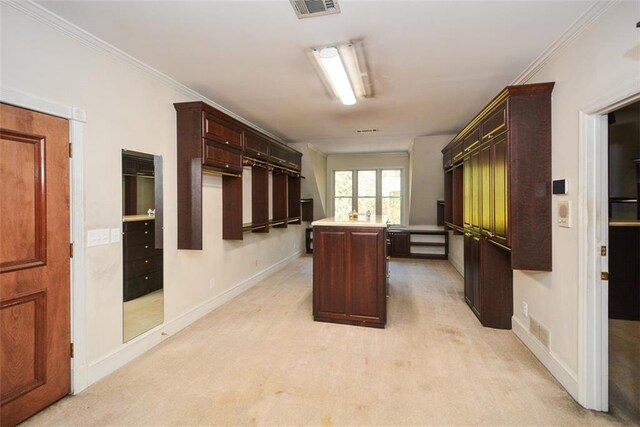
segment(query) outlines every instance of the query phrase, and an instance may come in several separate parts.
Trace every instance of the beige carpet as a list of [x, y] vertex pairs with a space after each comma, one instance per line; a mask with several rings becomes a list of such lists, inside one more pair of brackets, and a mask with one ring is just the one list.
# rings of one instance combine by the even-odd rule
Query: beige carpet
[[387, 425], [604, 425], [616, 422], [611, 416], [581, 409], [511, 332], [482, 328], [462, 299], [462, 279], [447, 261], [393, 261], [387, 328], [383, 330], [314, 322], [311, 315], [312, 258], [305, 256], [115, 373], [76, 396], [68, 397], [29, 420], [30, 425]]
[[620, 418], [640, 426], [640, 321], [609, 319], [609, 381], [610, 393], [609, 404], [611, 412]]

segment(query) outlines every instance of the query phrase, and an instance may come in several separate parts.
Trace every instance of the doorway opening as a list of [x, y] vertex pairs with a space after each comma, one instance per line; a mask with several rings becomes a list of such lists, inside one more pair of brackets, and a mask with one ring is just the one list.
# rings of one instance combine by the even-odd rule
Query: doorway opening
[[607, 130], [608, 148], [608, 235], [609, 247], [608, 260], [609, 272], [608, 325], [608, 368], [609, 410], [617, 417], [633, 423], [640, 423], [640, 340], [640, 205], [637, 201], [640, 197], [640, 100], [609, 113]]

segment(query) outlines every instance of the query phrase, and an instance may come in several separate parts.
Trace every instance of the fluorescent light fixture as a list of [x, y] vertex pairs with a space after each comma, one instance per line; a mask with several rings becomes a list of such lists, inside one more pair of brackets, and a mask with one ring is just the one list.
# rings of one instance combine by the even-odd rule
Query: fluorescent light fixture
[[344, 105], [352, 105], [356, 103], [356, 97], [348, 75], [337, 47], [329, 46], [318, 50], [318, 56], [320, 64], [334, 92], [341, 100]]

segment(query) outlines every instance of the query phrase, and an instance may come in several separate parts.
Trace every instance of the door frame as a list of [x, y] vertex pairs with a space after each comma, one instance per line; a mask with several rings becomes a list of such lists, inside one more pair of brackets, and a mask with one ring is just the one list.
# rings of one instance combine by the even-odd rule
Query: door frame
[[[635, 81], [610, 92], [605, 96], [594, 100], [579, 111], [580, 127], [579, 143], [578, 210], [579, 253], [578, 258], [579, 287], [578, 292], [578, 401], [587, 408], [608, 412], [608, 281], [601, 279], [601, 272], [608, 271], [608, 121], [607, 114], [634, 102], [640, 100], [639, 84]], [[601, 245], [607, 248], [607, 256], [601, 256]]]
[[86, 317], [86, 291], [85, 272], [86, 258], [84, 232], [85, 225], [84, 168], [84, 134], [86, 119], [86, 112], [82, 109], [39, 97], [17, 90], [5, 87], [0, 87], [0, 102], [27, 109], [59, 117], [69, 121], [69, 140], [73, 148], [73, 156], [69, 158], [70, 214], [70, 242], [73, 242], [73, 256], [70, 261], [71, 311], [71, 340], [75, 351], [71, 360], [71, 394], [76, 394], [88, 387], [87, 361], [86, 350], [87, 340]]

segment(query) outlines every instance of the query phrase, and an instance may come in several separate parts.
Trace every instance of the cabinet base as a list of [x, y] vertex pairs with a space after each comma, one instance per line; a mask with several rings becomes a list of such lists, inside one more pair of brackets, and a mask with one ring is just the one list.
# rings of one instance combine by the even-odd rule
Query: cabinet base
[[314, 321], [329, 323], [343, 324], [357, 326], [369, 327], [381, 329], [385, 329], [386, 322], [378, 322], [376, 323], [368, 321], [359, 321], [348, 319], [340, 319], [330, 318], [324, 317], [314, 316]]

